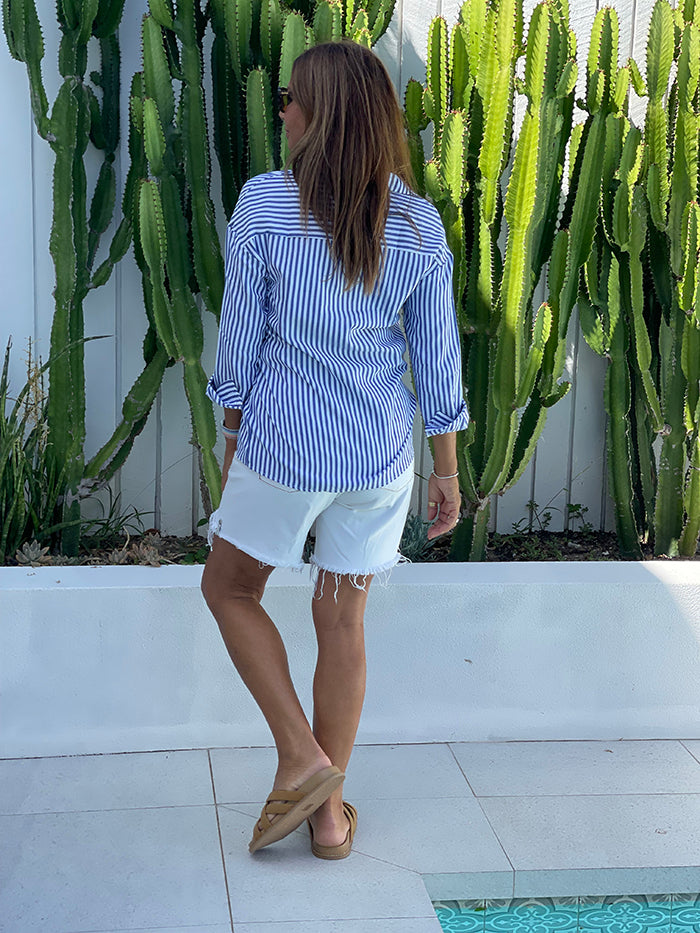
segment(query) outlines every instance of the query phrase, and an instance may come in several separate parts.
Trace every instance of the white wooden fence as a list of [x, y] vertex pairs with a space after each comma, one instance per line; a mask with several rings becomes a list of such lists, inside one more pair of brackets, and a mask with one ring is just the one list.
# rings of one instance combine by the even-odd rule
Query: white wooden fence
[[[0, 214], [4, 228], [0, 257], [0, 351], [13, 336], [12, 376], [15, 389], [24, 382], [24, 358], [28, 337], [45, 359], [48, 352], [53, 306], [54, 271], [48, 247], [51, 219], [53, 155], [48, 145], [37, 136], [31, 117], [25, 65], [11, 59], [3, 36], [0, 40]], [[510, 531], [512, 523], [525, 516], [528, 499], [553, 510], [551, 530], [563, 529], [567, 501], [588, 508], [587, 517], [596, 527], [613, 527], [612, 510], [606, 491], [605, 418], [601, 396], [605, 362], [593, 354], [580, 336], [574, 314], [570, 329], [565, 376], [573, 385], [568, 395], [551, 410], [533, 461], [517, 485], [493, 503], [492, 524], [500, 531]], [[159, 397], [147, 425], [112, 486], [125, 504], [143, 511], [145, 524], [172, 534], [191, 534], [202, 514], [196, 458], [189, 442], [191, 431], [180, 366], [167, 370]], [[142, 367], [141, 345], [146, 329], [139, 275], [132, 257], [128, 254], [107, 285], [92, 293], [85, 304], [86, 335], [109, 335], [86, 346], [87, 458], [107, 440], [119, 419], [122, 400]], [[429, 21], [440, 14], [452, 25], [458, 16], [460, 0], [398, 0], [393, 22], [377, 48], [401, 94], [409, 77], [425, 80], [425, 52]], [[126, 0], [120, 36], [122, 56], [122, 144], [116, 163], [119, 201], [128, 162], [126, 143], [128, 82], [140, 65], [140, 27], [147, 0]], [[620, 60], [633, 56], [644, 71], [644, 48], [654, 0], [614, 0], [620, 19]], [[54, 100], [59, 83], [57, 68], [58, 31], [54, 0], [36, 0], [47, 49], [42, 68], [49, 101]], [[590, 31], [597, 8], [596, 0], [581, 0], [571, 5], [571, 23], [578, 39], [579, 71], [584, 74]], [[211, 371], [216, 341], [216, 321], [206, 315], [204, 369]], [[418, 472], [426, 477], [430, 469], [429, 455], [418, 423], [415, 431]], [[424, 510], [425, 483], [418, 481], [414, 495], [414, 510]], [[218, 228], [223, 241], [226, 218], [218, 205]], [[217, 200], [219, 184], [214, 160], [212, 193]], [[526, 0], [526, 22], [535, 1]], [[94, 185], [96, 169], [93, 165], [89, 185]], [[110, 242], [111, 230], [105, 236], [102, 248]]]

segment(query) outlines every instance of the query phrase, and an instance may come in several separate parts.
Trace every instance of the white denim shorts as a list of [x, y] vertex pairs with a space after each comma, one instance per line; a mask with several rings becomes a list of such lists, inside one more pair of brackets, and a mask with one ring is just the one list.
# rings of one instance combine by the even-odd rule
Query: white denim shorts
[[366, 589], [366, 576], [387, 574], [396, 564], [405, 560], [398, 551], [409, 507], [414, 477], [413, 463], [397, 478], [383, 487], [346, 492], [303, 492], [277, 483], [255, 472], [234, 457], [230, 467], [220, 506], [210, 517], [208, 538], [210, 547], [215, 534], [259, 561], [262, 566], [305, 568], [302, 557], [307, 536], [315, 522], [315, 549], [310, 558], [312, 582], [316, 581], [321, 571], [333, 573], [336, 583], [336, 594], [340, 575], [349, 575], [352, 583], [357, 589]]

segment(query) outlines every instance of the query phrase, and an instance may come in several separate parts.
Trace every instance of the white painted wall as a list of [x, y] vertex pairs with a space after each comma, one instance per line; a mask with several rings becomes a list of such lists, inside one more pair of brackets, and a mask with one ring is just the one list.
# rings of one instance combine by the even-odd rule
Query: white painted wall
[[[396, 566], [386, 589], [373, 582], [365, 616], [369, 680], [357, 743], [605, 739], [686, 739], [700, 736], [700, 577], [693, 562], [424, 564]], [[271, 735], [259, 710], [231, 664], [216, 626], [199, 591], [202, 567], [69, 567], [36, 569], [0, 568], [0, 758], [220, 746], [271, 745]], [[277, 569], [270, 579], [262, 601], [284, 638], [294, 682], [307, 715], [311, 716], [315, 639], [310, 614], [311, 589], [307, 572]]]
[[[4, 221], [3, 247], [0, 251], [0, 280], [4, 284], [0, 311], [0, 351], [13, 338], [12, 384], [19, 389], [24, 377], [23, 355], [29, 336], [44, 359], [48, 351], [53, 302], [54, 271], [48, 248], [51, 217], [52, 152], [37, 135], [30, 116], [25, 66], [11, 59], [3, 37], [0, 41], [0, 81], [5, 92], [0, 96], [0, 215]], [[553, 509], [552, 530], [561, 529], [567, 500], [587, 506], [589, 519], [596, 526], [613, 528], [612, 509], [605, 493], [603, 380], [604, 362], [590, 351], [572, 321], [565, 377], [572, 380], [572, 391], [551, 410], [533, 462], [516, 487], [497, 500], [492, 522], [503, 532], [526, 514], [525, 504], [530, 498]], [[191, 432], [180, 367], [168, 369], [156, 408], [114, 485], [124, 504], [132, 504], [143, 512], [146, 526], [158, 525], [164, 533], [189, 534], [201, 516], [196, 461], [189, 440]], [[120, 265], [108, 285], [93, 293], [85, 304], [86, 335], [110, 335], [86, 345], [87, 457], [91, 456], [110, 435], [119, 417], [123, 397], [142, 368], [141, 343], [146, 330], [139, 279], [130, 254]], [[425, 79], [424, 57], [429, 22], [434, 15], [442, 15], [453, 25], [460, 6], [458, 0], [398, 0], [394, 20], [377, 48], [401, 93], [409, 77]], [[140, 24], [147, 0], [126, 0], [121, 36], [123, 93], [122, 128], [127, 128], [127, 95], [129, 78], [140, 66]], [[634, 53], [642, 68], [644, 41], [653, 4], [652, 0], [614, 0], [621, 19], [620, 59]], [[57, 61], [58, 31], [53, 0], [36, 0], [45, 40], [44, 79], [49, 100], [54, 100], [58, 85]], [[572, 26], [579, 39], [580, 61], [584, 63], [590, 29], [597, 7], [596, 0], [582, 0], [571, 7]], [[204, 369], [212, 369], [216, 339], [215, 321], [206, 316]], [[427, 477], [430, 461], [419, 423], [415, 430], [418, 472]], [[127, 164], [125, 136], [117, 164], [119, 199]], [[424, 483], [416, 483], [414, 509], [425, 508]], [[222, 238], [226, 220], [220, 208], [217, 221]], [[526, 17], [536, 3], [526, 0]], [[103, 240], [108, 246], [111, 229]]]

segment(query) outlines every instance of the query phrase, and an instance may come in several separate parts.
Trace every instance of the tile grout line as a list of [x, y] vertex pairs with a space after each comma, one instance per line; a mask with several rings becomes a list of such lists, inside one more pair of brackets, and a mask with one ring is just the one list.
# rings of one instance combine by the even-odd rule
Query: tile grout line
[[232, 933], [234, 929], [227, 872], [225, 858], [217, 801], [215, 783], [213, 773], [213, 768], [210, 753], [210, 749], [206, 749], [209, 767], [214, 806], [222, 864], [225, 886], [227, 902]]
[[488, 815], [481, 804], [480, 798], [476, 794], [468, 779], [466, 774], [453, 749], [450, 743], [446, 743], [449, 750], [452, 755], [454, 760], [457, 765], [474, 797], [478, 804], [481, 811], [511, 867], [512, 873], [512, 891], [514, 897], [515, 887], [515, 868], [504, 846], [494, 828], [490, 820]]

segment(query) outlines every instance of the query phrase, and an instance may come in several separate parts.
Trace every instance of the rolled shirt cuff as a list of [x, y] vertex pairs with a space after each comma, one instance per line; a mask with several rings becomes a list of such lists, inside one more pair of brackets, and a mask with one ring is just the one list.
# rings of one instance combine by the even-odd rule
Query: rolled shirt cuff
[[464, 430], [468, 427], [469, 417], [466, 405], [467, 404], [463, 403], [456, 417], [450, 419], [449, 416], [442, 412], [438, 412], [434, 414], [430, 421], [425, 424], [425, 433], [426, 437], [454, 432]]
[[242, 409], [244, 400], [234, 383], [230, 382], [216, 386], [213, 377], [209, 381], [206, 388], [206, 395], [214, 402], [222, 407], [236, 409]]

